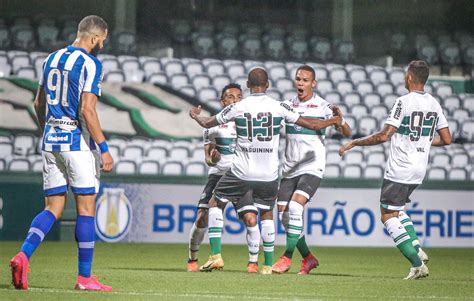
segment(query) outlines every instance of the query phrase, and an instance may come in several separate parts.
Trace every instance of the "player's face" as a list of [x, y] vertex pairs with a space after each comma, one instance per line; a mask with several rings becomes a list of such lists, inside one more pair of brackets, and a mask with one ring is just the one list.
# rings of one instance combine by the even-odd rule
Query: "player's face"
[[298, 98], [301, 100], [308, 100], [312, 97], [313, 93], [313, 90], [316, 86], [316, 81], [313, 77], [312, 72], [305, 70], [299, 70], [296, 74], [295, 81], [295, 85], [297, 92]]
[[221, 100], [221, 103], [223, 107], [227, 107], [227, 106], [240, 101], [242, 98], [242, 94], [240, 89], [236, 88], [230, 88], [225, 91], [223, 96]]
[[107, 39], [107, 29], [105, 32], [93, 35], [92, 42], [93, 46], [90, 53], [94, 56], [97, 56], [98, 52], [103, 49], [105, 40]]

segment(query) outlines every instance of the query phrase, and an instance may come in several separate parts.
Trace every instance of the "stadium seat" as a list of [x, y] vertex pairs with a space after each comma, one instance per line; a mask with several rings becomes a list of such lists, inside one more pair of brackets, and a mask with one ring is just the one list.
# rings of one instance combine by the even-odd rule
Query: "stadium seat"
[[30, 171], [31, 166], [30, 162], [26, 159], [20, 158], [13, 158], [8, 164], [8, 170], [11, 171], [21, 171], [23, 172]]
[[449, 180], [453, 180], [464, 181], [469, 180], [468, 173], [468, 171], [464, 168], [452, 168], [448, 173], [448, 178]]
[[34, 68], [30, 67], [20, 67], [15, 73], [15, 75], [19, 77], [26, 78], [33, 80], [36, 80], [37, 78], [36, 71]]
[[363, 96], [368, 93], [370, 93], [374, 92], [374, 87], [371, 81], [362, 81], [357, 84], [356, 85], [356, 90]]
[[[408, 91], [405, 86], [405, 83], [401, 83], [397, 85], [395, 85], [395, 94], [399, 95], [400, 96], [404, 95], [408, 93]], [[424, 90], [429, 93], [426, 89]], [[426, 85], [425, 86], [426, 88]]]
[[35, 137], [31, 135], [21, 134], [15, 136], [13, 144], [14, 147], [13, 152], [16, 155], [25, 156], [36, 153], [35, 152]]
[[168, 84], [168, 79], [167, 75], [163, 72], [155, 72], [157, 73], [152, 73], [152, 74], [148, 76], [147, 81], [148, 82], [153, 84], [156, 83], [165, 85]]
[[359, 120], [363, 117], [368, 115], [368, 108], [366, 105], [362, 104], [355, 104], [350, 107], [350, 111], [353, 116], [354, 116]]
[[170, 83], [173, 88], [178, 89], [189, 84], [189, 80], [187, 74], [185, 73], [177, 73], [170, 76]]
[[434, 154], [431, 158], [431, 165], [435, 167], [446, 167], [450, 165], [451, 161], [451, 157], [449, 154], [445, 153], [436, 153], [438, 154]]
[[394, 84], [396, 86], [400, 84], [403, 84], [404, 87], [405, 83], [405, 73], [403, 69], [399, 68], [393, 68], [393, 69], [389, 71], [389, 76], [388, 80]]
[[471, 160], [468, 154], [463, 152], [464, 153], [460, 153], [454, 154], [453, 153], [451, 162], [453, 167], [464, 167], [469, 166]]
[[332, 104], [341, 103], [343, 98], [339, 92], [337, 91], [330, 91], [326, 93], [323, 98], [327, 101]]
[[119, 146], [109, 143], [109, 151], [113, 159], [116, 160], [120, 158], [121, 151]]
[[242, 63], [236, 63], [229, 65], [226, 67], [227, 71], [226, 73], [229, 75], [232, 80], [234, 80], [238, 77], [247, 75], [245, 73], [245, 68]]
[[9, 49], [11, 44], [10, 35], [10, 33], [8, 29], [0, 26], [0, 49]]
[[449, 84], [441, 83], [436, 86], [436, 94], [440, 96], [442, 98], [452, 95], [454, 91], [453, 90], [452, 86]]
[[104, 82], [113, 83], [121, 83], [125, 82], [125, 76], [123, 72], [119, 71], [111, 71], [107, 73], [106, 73], [104, 77]]
[[31, 165], [31, 171], [36, 172], [42, 172], [43, 170], [43, 162], [41, 159], [39, 160], [34, 161]]
[[[434, 45], [426, 44], [422, 45], [424, 46], [417, 47], [417, 53], [418, 59], [423, 60], [429, 64], [427, 65], [436, 65], [439, 61], [439, 56], [436, 48]], [[423, 41], [419, 40], [416, 41], [423, 44]]]
[[112, 47], [114, 53], [121, 54], [135, 54], [136, 52], [136, 46], [137, 44], [136, 37], [135, 33], [126, 31], [121, 31], [123, 32], [117, 32], [113, 33], [112, 38]]
[[34, 33], [31, 27], [20, 27], [15, 29], [12, 28], [11, 35], [12, 33], [12, 40], [13, 48], [16, 49], [28, 51], [35, 48], [36, 44], [34, 37]]
[[118, 71], [120, 70], [120, 66], [118, 60], [114, 58], [104, 58], [102, 61], [102, 65], [104, 73], [106, 73], [110, 71]]
[[204, 163], [200, 162], [191, 162], [187, 164], [185, 168], [185, 175], [190, 176], [203, 176], [207, 174], [207, 167]]
[[[285, 78], [285, 79], [288, 78], [287, 71], [285, 67], [286, 66], [280, 65], [276, 65], [278, 66], [274, 66], [268, 69], [269, 77], [271, 80], [275, 82], [280, 79]], [[293, 78], [293, 76], [289, 77], [292, 78]]]
[[167, 76], [169, 77], [175, 74], [182, 73], [184, 73], [184, 68], [182, 64], [179, 60], [173, 60], [168, 62], [164, 65], [163, 69]]
[[192, 85], [194, 86], [197, 91], [201, 89], [201, 88], [205, 88], [211, 86], [211, 78], [206, 74], [197, 74], [199, 75], [195, 75], [191, 80]]
[[190, 85], [186, 85], [179, 88], [179, 91], [191, 97], [195, 97], [196, 95], [197, 94], [195, 89], [194, 86]]
[[164, 175], [174, 176], [178, 176], [183, 174], [183, 170], [184, 170], [183, 166], [181, 162], [167, 162], [163, 164], [163, 165], [161, 173]]
[[450, 67], [459, 66], [461, 62], [461, 52], [459, 47], [457, 44], [448, 42], [440, 47], [440, 53], [441, 63], [445, 66], [449, 68]]
[[199, 62], [190, 62], [186, 64], [184, 64], [185, 73], [191, 78], [196, 75], [204, 73], [204, 67], [201, 62], [197, 61]]
[[212, 79], [212, 77], [220, 75], [225, 75], [225, 66], [220, 62], [212, 62], [208, 64], [207, 63], [206, 68], [207, 73]]
[[377, 165], [369, 165], [364, 168], [364, 178], [371, 179], [382, 179], [384, 174], [384, 171], [382, 167]]
[[314, 67], [315, 72], [316, 76], [316, 78], [318, 81], [324, 79], [328, 79], [329, 77], [329, 71], [323, 66], [316, 66], [318, 67]]
[[11, 156], [13, 153], [13, 144], [10, 142], [6, 142], [0, 141], [0, 158], [5, 158]]
[[[165, 160], [168, 156], [168, 152], [167, 148], [163, 146], [158, 146], [156, 145], [149, 148], [146, 154], [146, 160], [160, 161]], [[154, 141], [157, 142], [159, 141]]]
[[157, 161], [146, 160], [141, 162], [138, 169], [138, 174], [151, 175], [158, 175], [160, 171], [159, 164]]
[[471, 119], [466, 120], [462, 123], [461, 128], [461, 135], [467, 139], [468, 139], [468, 141], [474, 142], [474, 119], [471, 118]]
[[31, 64], [30, 59], [28, 55], [23, 55], [19, 54], [14, 56], [10, 59], [13, 73], [16, 73], [20, 68], [27, 67], [31, 67]]
[[335, 68], [329, 71], [329, 76], [330, 80], [334, 83], [338, 83], [339, 82], [347, 79], [348, 78], [346, 70], [343, 68]]
[[370, 116], [366, 116], [359, 119], [358, 120], [358, 124], [357, 133], [361, 135], [366, 136], [373, 133], [379, 129], [379, 125], [378, 120], [374, 117]]
[[161, 72], [162, 70], [160, 61], [156, 59], [152, 59], [154, 60], [147, 60], [140, 64], [142, 64], [142, 68], [145, 73], [146, 76], [150, 76], [151, 74]]
[[49, 51], [53, 50], [57, 42], [59, 35], [59, 30], [55, 25], [49, 24], [41, 24], [37, 29], [38, 38], [39, 46], [43, 49]]
[[261, 41], [259, 38], [255, 38], [249, 37], [249, 38], [242, 41], [240, 45], [241, 51], [242, 56], [249, 58], [256, 59], [260, 58], [262, 54], [262, 50]]
[[345, 104], [349, 107], [350, 107], [354, 105], [359, 104], [362, 102], [361, 99], [361, 95], [357, 92], [349, 92], [344, 95], [344, 104]]
[[186, 20], [181, 19], [177, 20], [174, 20], [170, 21], [170, 30], [171, 28], [170, 36], [172, 40], [178, 43], [184, 43], [189, 42], [191, 37], [192, 27], [190, 23]]
[[186, 147], [174, 147], [169, 151], [168, 156], [168, 160], [179, 161], [181, 162], [188, 159], [190, 155], [189, 149]]
[[123, 161], [119, 161], [115, 166], [115, 173], [120, 174], [135, 174], [137, 170], [137, 166], [135, 162], [134, 161], [124, 160]]
[[377, 93], [378, 93], [382, 96], [384, 96], [388, 94], [394, 94], [394, 87], [392, 83], [388, 81], [386, 82], [382, 82], [377, 84], [376, 89]]
[[143, 147], [137, 146], [128, 146], [122, 150], [124, 151], [123, 152], [121, 158], [124, 160], [129, 160], [137, 162], [140, 161], [144, 154], [144, 150]]
[[446, 169], [441, 167], [430, 167], [427, 173], [427, 178], [430, 180], [444, 180], [446, 179], [447, 175]]
[[355, 55], [354, 46], [352, 42], [344, 41], [335, 46], [335, 53], [334, 57], [335, 61], [346, 64], [351, 63], [354, 59]]
[[374, 69], [373, 71], [369, 73], [369, 78], [372, 83], [376, 86], [380, 83], [385, 82], [388, 80], [388, 76], [386, 71], [383, 69]]
[[274, 99], [279, 101], [283, 101], [281, 94], [278, 89], [273, 88], [269, 88], [266, 92], [267, 95]]
[[231, 82], [231, 80], [229, 76], [225, 75], [218, 75], [212, 77], [212, 84], [217, 91], [222, 91], [222, 90], [225, 86]]
[[334, 88], [333, 84], [331, 80], [319, 80], [317, 84], [316, 89], [319, 93], [323, 95], [330, 91], [334, 90]]
[[369, 108], [375, 106], [380, 105], [382, 101], [381, 100], [381, 95], [377, 93], [368, 93], [364, 95], [363, 99], [363, 103], [369, 107]]
[[355, 164], [360, 165], [364, 160], [364, 155], [362, 151], [358, 150], [351, 150], [351, 151], [346, 153], [343, 158], [346, 164]]
[[362, 170], [361, 166], [353, 164], [349, 165], [346, 165], [343, 170], [343, 174], [342, 174], [344, 178], [358, 178], [358, 179], [362, 178]]
[[463, 107], [469, 111], [470, 113], [471, 111], [471, 117], [474, 112], [474, 95], [468, 95], [470, 96], [466, 96], [463, 101]]
[[349, 75], [348, 76], [351, 81], [355, 84], [359, 83], [359, 82], [367, 80], [367, 75], [366, 71], [362, 68], [356, 68], [349, 71]]
[[331, 151], [327, 153], [326, 158], [326, 164], [334, 164], [338, 165], [341, 160], [341, 157], [339, 155], [337, 151]]
[[306, 59], [308, 55], [308, 44], [305, 39], [298, 38], [288, 44], [287, 49], [288, 47], [288, 53], [291, 59], [302, 61]]
[[398, 95], [394, 94], [388, 94], [383, 96], [383, 104], [389, 109], [391, 109], [395, 103], [395, 102], [399, 97]]
[[218, 44], [217, 51], [220, 56], [226, 58], [233, 58], [237, 56], [238, 52], [238, 41], [236, 37], [231, 35], [226, 35], [219, 39], [218, 40]]
[[311, 51], [311, 56], [317, 61], [321, 62], [325, 62], [329, 61], [332, 57], [332, 53], [331, 44], [329, 40], [324, 38], [317, 37], [313, 37], [310, 39]]
[[341, 174], [341, 169], [338, 164], [327, 164], [325, 168], [324, 176], [328, 178], [339, 178]]
[[374, 117], [378, 120], [386, 119], [388, 116], [388, 110], [386, 106], [384, 105], [374, 105], [372, 106], [368, 106], [370, 109], [370, 115]]
[[460, 108], [458, 108], [451, 111], [451, 116], [455, 119], [462, 123], [463, 121], [468, 119], [471, 117], [468, 110], [466, 109]]
[[280, 37], [271, 37], [265, 44], [265, 49], [264, 49], [266, 57], [270, 59], [277, 60], [282, 60], [285, 56], [285, 46], [284, 39]]
[[385, 152], [381, 151], [370, 151], [372, 152], [368, 153], [367, 154], [365, 157], [368, 165], [374, 165], [383, 166], [386, 162], [386, 157]]
[[219, 99], [219, 95], [215, 88], [211, 87], [206, 87], [200, 89], [197, 94], [199, 99], [203, 102], [206, 103], [211, 101], [215, 101]]
[[275, 87], [281, 91], [289, 90], [294, 89], [294, 82], [287, 78], [281, 78], [277, 80], [275, 84]]

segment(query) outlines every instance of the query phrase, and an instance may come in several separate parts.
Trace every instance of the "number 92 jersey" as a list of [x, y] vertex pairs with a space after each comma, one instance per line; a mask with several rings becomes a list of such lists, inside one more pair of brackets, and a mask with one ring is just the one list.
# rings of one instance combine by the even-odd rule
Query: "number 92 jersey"
[[278, 152], [281, 125], [284, 120], [289, 123], [295, 123], [298, 119], [300, 115], [292, 110], [287, 104], [281, 103], [273, 99], [262, 93], [250, 95], [239, 102], [224, 108], [221, 112], [216, 115], [217, 120], [221, 125], [230, 121], [235, 121], [236, 126], [237, 138], [235, 153], [236, 155], [231, 168], [232, 173], [242, 180], [249, 181], [272, 181], [278, 178], [278, 167], [279, 163]]
[[385, 172], [385, 179], [400, 183], [409, 184], [421, 184], [425, 175], [432, 141], [436, 131], [448, 127], [447, 121], [437, 100], [427, 93], [417, 92], [412, 92], [397, 99], [385, 123], [393, 126], [397, 128], [397, 132], [392, 136], [388, 160]]
[[69, 46], [50, 54], [46, 59], [43, 66], [43, 74], [39, 81], [39, 85], [44, 89], [45, 96], [47, 103], [42, 147], [43, 151], [56, 152], [71, 151], [92, 150], [96, 149], [96, 145], [89, 133], [82, 115], [80, 106], [82, 92], [89, 92], [94, 94], [99, 97], [101, 94], [102, 66], [99, 60], [81, 48]]

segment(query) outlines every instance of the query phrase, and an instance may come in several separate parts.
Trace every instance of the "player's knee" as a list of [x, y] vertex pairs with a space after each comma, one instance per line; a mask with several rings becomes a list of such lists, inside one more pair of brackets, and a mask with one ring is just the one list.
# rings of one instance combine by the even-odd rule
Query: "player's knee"
[[197, 227], [199, 228], [203, 228], [207, 227], [208, 221], [208, 210], [206, 209], [199, 209], [198, 212], [196, 222]]
[[255, 213], [251, 212], [250, 212], [248, 213], [247, 213], [243, 216], [243, 220], [246, 226], [251, 227], [256, 226], [257, 224], [257, 217]]
[[304, 206], [299, 203], [294, 201], [290, 201], [288, 207], [289, 205], [289, 214], [292, 215], [302, 215], [304, 210]]

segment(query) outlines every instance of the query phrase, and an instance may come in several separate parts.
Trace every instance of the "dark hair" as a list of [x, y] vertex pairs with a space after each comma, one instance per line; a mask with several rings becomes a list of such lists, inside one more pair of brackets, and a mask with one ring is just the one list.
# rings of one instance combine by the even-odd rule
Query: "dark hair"
[[242, 93], [242, 90], [240, 84], [234, 83], [230, 83], [226, 85], [222, 90], [221, 95], [221, 100], [224, 96], [225, 92], [229, 89], [234, 88], [239, 89]]
[[81, 20], [78, 26], [78, 32], [83, 33], [89, 32], [88, 33], [92, 32], [96, 30], [101, 30], [99, 31], [104, 32], [108, 30], [108, 26], [106, 22], [101, 17], [94, 15], [89, 15]]
[[415, 82], [421, 84], [425, 84], [429, 76], [429, 68], [428, 64], [424, 61], [420, 60], [414, 60], [409, 63], [407, 71], [411, 73]]
[[248, 82], [249, 88], [254, 87], [264, 87], [267, 85], [268, 81], [268, 76], [267, 72], [263, 69], [258, 67], [253, 69], [249, 72], [248, 78]]
[[[315, 71], [311, 66], [307, 65], [301, 65], [301, 66], [297, 68], [296, 73], [298, 72], [298, 71], [302, 70], [311, 72], [313, 80], [317, 79], [315, 77]], [[295, 73], [295, 78], [296, 76], [296, 75]]]

